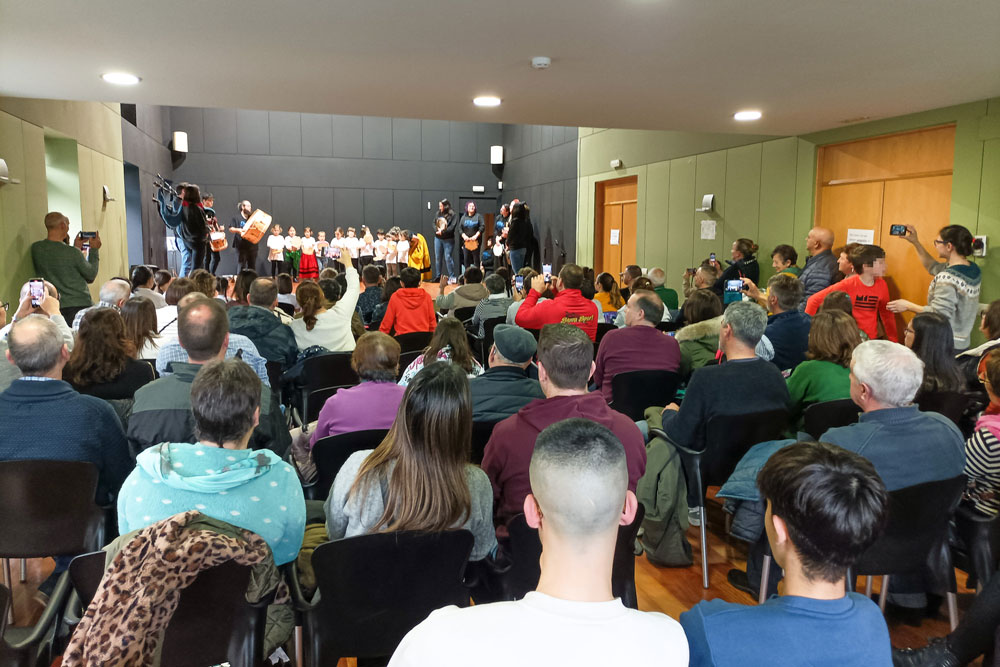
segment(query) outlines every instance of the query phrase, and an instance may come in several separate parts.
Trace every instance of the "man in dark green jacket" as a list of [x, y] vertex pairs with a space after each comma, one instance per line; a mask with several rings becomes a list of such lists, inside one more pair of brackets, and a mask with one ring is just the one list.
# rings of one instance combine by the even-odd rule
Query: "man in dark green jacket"
[[280, 362], [286, 369], [295, 363], [298, 351], [293, 332], [287, 325], [283, 324], [276, 313], [278, 289], [275, 281], [268, 278], [257, 278], [251, 285], [249, 292], [249, 306], [233, 306], [228, 312], [230, 332], [243, 335], [251, 340], [265, 360]]
[[[127, 433], [129, 445], [135, 453], [162, 442], [197, 442], [190, 399], [191, 385], [201, 366], [210, 361], [224, 358], [228, 343], [228, 321], [225, 310], [218, 301], [203, 297], [182, 308], [178, 317], [178, 336], [180, 344], [188, 354], [188, 363], [172, 362], [172, 374], [145, 385], [136, 392], [132, 415], [129, 419]], [[279, 456], [283, 456], [291, 442], [290, 434], [284, 423], [276, 397], [265, 385], [262, 389], [259, 419], [249, 443], [251, 449], [269, 449]]]
[[507, 418], [532, 401], [545, 397], [537, 380], [528, 377], [526, 370], [537, 348], [537, 342], [532, 334], [517, 326], [502, 324], [494, 329], [494, 344], [489, 353], [489, 370], [469, 382], [473, 406], [473, 420], [479, 422], [496, 422]]

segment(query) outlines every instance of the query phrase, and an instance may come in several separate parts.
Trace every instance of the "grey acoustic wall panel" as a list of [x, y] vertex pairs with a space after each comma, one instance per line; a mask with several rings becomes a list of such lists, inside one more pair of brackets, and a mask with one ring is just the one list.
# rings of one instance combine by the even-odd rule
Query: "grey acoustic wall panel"
[[364, 221], [364, 189], [336, 188], [334, 192], [334, 224], [344, 228], [345, 234], [348, 227], [354, 226], [357, 230]]
[[362, 146], [363, 124], [363, 117], [336, 115], [332, 117], [333, 131], [333, 157], [358, 158], [363, 156]]
[[390, 118], [364, 116], [363, 121], [363, 154], [364, 158], [383, 159], [392, 159], [392, 124]]
[[393, 224], [403, 229], [414, 228], [420, 225], [422, 205], [420, 192], [413, 190], [393, 190]]
[[245, 154], [267, 155], [269, 150], [268, 112], [264, 111], [246, 110], [237, 110], [237, 147], [239, 153]]
[[421, 160], [421, 136], [420, 121], [415, 119], [405, 119], [393, 118], [392, 123], [392, 156], [394, 160]]
[[275, 220], [285, 228], [295, 225], [297, 232], [301, 235], [307, 222], [303, 218], [303, 189], [299, 187], [273, 187], [271, 190], [273, 214]]
[[477, 163], [490, 165], [490, 147], [494, 145], [502, 145], [503, 141], [503, 125], [494, 123], [476, 123], [476, 156], [475, 160]]
[[276, 155], [298, 156], [302, 154], [302, 136], [300, 114], [284, 112], [268, 112], [269, 140], [269, 154]]
[[235, 109], [204, 109], [204, 128], [205, 132], [204, 151], [208, 153], [233, 154], [237, 153], [237, 114]]
[[238, 202], [241, 201], [240, 196], [240, 191], [238, 186], [225, 184], [214, 185], [205, 183], [202, 187], [202, 192], [211, 192], [215, 197], [215, 211], [220, 222], [227, 228], [232, 220], [238, 213]]
[[172, 130], [164, 134], [169, 138], [174, 130], [187, 132], [188, 136], [189, 152], [204, 152], [204, 132], [203, 109], [175, 107], [171, 110], [170, 117]]
[[245, 186], [241, 185], [239, 188], [239, 200], [249, 200], [253, 209], [260, 209], [271, 214], [273, 210], [271, 192], [271, 186]]
[[379, 228], [386, 229], [393, 225], [393, 191], [385, 189], [364, 189], [364, 217], [365, 223], [373, 232]]
[[323, 114], [301, 114], [302, 146], [302, 156], [333, 157], [333, 137], [331, 116]]
[[541, 149], [551, 148], [554, 144], [553, 133], [553, 126], [542, 126], [541, 131]]
[[421, 124], [422, 142], [422, 161], [437, 161], [444, 162], [450, 159], [450, 123], [445, 121], [422, 120]]
[[474, 123], [466, 122], [449, 122], [450, 136], [450, 161], [455, 162], [476, 162], [476, 129]]
[[328, 238], [332, 237], [332, 231], [334, 227], [334, 190], [330, 188], [318, 188], [308, 187], [303, 189], [303, 216], [305, 223], [319, 229], [325, 229], [328, 233]]

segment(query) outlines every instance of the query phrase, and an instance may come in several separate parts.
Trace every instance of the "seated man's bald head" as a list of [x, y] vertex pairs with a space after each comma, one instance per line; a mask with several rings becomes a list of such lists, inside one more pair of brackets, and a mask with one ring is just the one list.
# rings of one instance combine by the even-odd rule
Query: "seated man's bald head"
[[38, 376], [45, 375], [64, 364], [68, 357], [68, 351], [64, 354], [65, 344], [58, 327], [47, 317], [35, 313], [15, 322], [8, 335], [8, 357], [25, 376]]
[[829, 249], [833, 247], [835, 238], [833, 230], [823, 227], [815, 227], [810, 230], [809, 235], [814, 240], [824, 249]]
[[585, 539], [615, 530], [620, 521], [625, 503], [628, 484], [628, 473], [624, 447], [615, 435], [607, 428], [591, 421], [577, 418], [556, 423], [543, 430], [537, 438], [529, 469], [532, 492], [547, 528], [565, 538]]

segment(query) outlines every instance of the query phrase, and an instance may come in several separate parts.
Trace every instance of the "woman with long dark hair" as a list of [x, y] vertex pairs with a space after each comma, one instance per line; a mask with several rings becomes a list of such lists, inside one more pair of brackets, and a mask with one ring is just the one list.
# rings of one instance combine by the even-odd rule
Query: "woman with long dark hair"
[[138, 359], [156, 359], [161, 337], [158, 332], [156, 311], [151, 300], [141, 296], [137, 296], [130, 299], [123, 304], [121, 312], [125, 328], [125, 335], [131, 343]]
[[134, 296], [138, 296], [145, 297], [153, 303], [154, 309], [165, 306], [166, 302], [162, 294], [154, 290], [155, 282], [153, 270], [144, 265], [138, 265], [132, 270], [131, 279], [132, 291]]
[[724, 287], [727, 280], [739, 280], [744, 277], [748, 278], [756, 284], [759, 282], [759, 267], [756, 257], [758, 245], [748, 238], [740, 238], [733, 242], [731, 249], [731, 261], [713, 287], [713, 291], [721, 298], [724, 293]]
[[924, 379], [919, 393], [942, 391], [958, 392], [964, 388], [965, 382], [954, 356], [953, 332], [950, 323], [943, 315], [932, 312], [924, 312], [915, 316], [905, 330], [904, 342], [924, 363]]
[[123, 317], [114, 308], [94, 308], [82, 318], [74, 347], [69, 360], [63, 370], [63, 378], [79, 392], [107, 400], [133, 398], [137, 390], [154, 379], [153, 367], [148, 363], [134, 358], [136, 351], [132, 342], [127, 336]]
[[445, 361], [460, 367], [470, 377], [475, 377], [482, 374], [484, 370], [478, 361], [473, 357], [464, 326], [462, 322], [453, 316], [442, 318], [438, 323], [429, 345], [421, 356], [417, 357], [405, 370], [398, 384], [405, 386], [424, 368], [440, 361]]
[[532, 235], [529, 218], [524, 203], [518, 202], [512, 205], [510, 218], [507, 229], [506, 246], [512, 270], [515, 274], [525, 266], [526, 255], [530, 246]]
[[189, 183], [185, 188], [181, 214], [183, 223], [175, 231], [188, 253], [182, 253], [181, 275], [186, 276], [196, 268], [204, 267], [207, 250], [209, 228], [203, 207], [199, 186]]
[[417, 374], [405, 392], [394, 422], [385, 439], [373, 450], [362, 450], [348, 458], [337, 475], [325, 504], [327, 533], [331, 539], [388, 531], [419, 531], [436, 532], [463, 528], [471, 531], [475, 539], [470, 560], [479, 561], [496, 551], [492, 506], [493, 494], [489, 480], [480, 468], [470, 464], [472, 411], [468, 380], [459, 365], [433, 363]]
[[978, 313], [981, 282], [981, 270], [967, 258], [972, 255], [974, 238], [969, 230], [960, 225], [949, 225], [940, 229], [937, 237], [933, 242], [936, 253], [944, 261], [938, 261], [920, 244], [916, 229], [911, 225], [906, 225], [907, 233], [903, 238], [914, 246], [923, 265], [933, 278], [928, 289], [927, 305], [921, 306], [905, 299], [897, 299], [886, 304], [891, 312], [932, 312], [941, 314], [948, 320], [953, 330], [955, 351], [963, 351], [969, 347], [971, 331]]

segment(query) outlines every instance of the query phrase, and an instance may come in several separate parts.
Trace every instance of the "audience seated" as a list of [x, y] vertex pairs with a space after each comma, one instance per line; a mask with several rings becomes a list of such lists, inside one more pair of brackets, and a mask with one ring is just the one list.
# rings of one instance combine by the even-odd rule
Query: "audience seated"
[[278, 302], [292, 306], [295, 311], [299, 311], [299, 306], [295, 295], [293, 292], [293, 283], [291, 275], [287, 273], [279, 273], [277, 277], [277, 282], [279, 290]]
[[488, 479], [481, 469], [469, 463], [471, 430], [471, 407], [467, 379], [460, 368], [452, 364], [432, 364], [417, 375], [406, 390], [389, 434], [376, 449], [355, 452], [343, 465], [336, 477], [325, 505], [327, 533], [331, 540], [381, 531], [440, 531], [461, 528], [469, 530], [475, 539], [470, 560], [477, 561], [495, 553], [497, 545], [493, 528], [491, 491]]
[[418, 270], [411, 266], [401, 269], [400, 276], [402, 287], [394, 292], [389, 299], [387, 307], [379, 328], [383, 333], [399, 335], [407, 333], [433, 331], [437, 323], [433, 301], [428, 293], [420, 286], [421, 275]]
[[610, 273], [604, 272], [597, 276], [595, 283], [595, 287], [596, 291], [595, 298], [601, 305], [602, 312], [606, 313], [611, 312], [616, 312], [625, 305], [625, 300], [622, 295], [614, 278]]
[[445, 288], [448, 283], [448, 276], [443, 273], [439, 284], [439, 294], [434, 303], [436, 310], [453, 316], [458, 308], [475, 307], [479, 302], [488, 297], [489, 291], [483, 284], [483, 273], [477, 266], [472, 266], [465, 270], [462, 284], [452, 291], [445, 294]]
[[383, 279], [378, 266], [372, 265], [368, 265], [362, 270], [361, 277], [364, 284], [364, 291], [360, 293], [357, 305], [357, 309], [362, 318], [363, 322], [366, 326], [372, 323], [373, 318], [376, 307], [382, 300], [382, 287]]
[[30, 252], [36, 275], [52, 283], [61, 295], [60, 302], [61, 315], [71, 323], [78, 311], [92, 304], [88, 284], [93, 283], [98, 273], [101, 242], [99, 235], [89, 240], [90, 247], [89, 254], [85, 256], [82, 251], [84, 240], [79, 233], [73, 243], [69, 244], [69, 219], [60, 212], [49, 212], [44, 219], [47, 237], [31, 245]]
[[[631, 293], [641, 290], [652, 291], [652, 283], [647, 277], [640, 277], [633, 280], [632, 285]], [[618, 329], [626, 327], [626, 314], [628, 307], [627, 299], [626, 303], [619, 309], [614, 321], [614, 324]], [[670, 321], [670, 313], [664, 307], [663, 316], [660, 321]]]
[[686, 300], [693, 291], [704, 289], [711, 289], [721, 274], [721, 272], [716, 265], [709, 262], [704, 262], [698, 268], [686, 270], [683, 276], [683, 291]]
[[960, 392], [965, 388], [966, 384], [954, 356], [954, 337], [951, 325], [947, 318], [938, 313], [929, 311], [916, 314], [907, 326], [904, 333], [904, 344], [911, 349], [923, 363], [923, 380], [918, 394], [930, 392]]
[[[963, 500], [976, 511], [986, 516], [996, 516], [1000, 510], [1000, 415], [984, 413], [976, 422], [974, 432], [965, 445], [965, 473], [969, 479], [968, 487]], [[1000, 351], [995, 350], [988, 355], [982, 382], [989, 397], [991, 406], [1000, 406]]]
[[164, 297], [167, 305], [157, 310], [157, 331], [161, 338], [161, 346], [177, 339], [177, 327], [178, 305], [183, 297], [196, 291], [194, 283], [188, 278], [178, 278], [170, 282]]
[[103, 308], [111, 308], [120, 312], [121, 306], [131, 297], [131, 286], [126, 280], [118, 278], [113, 278], [102, 285], [99, 294], [99, 302], [92, 306], [77, 311], [72, 324], [73, 331], [78, 331], [80, 327], [80, 323], [84, 315], [94, 309]]
[[154, 272], [148, 267], [144, 265], [138, 265], [133, 270], [131, 275], [132, 293], [132, 298], [144, 297], [150, 300], [155, 308], [159, 308], [165, 306], [166, 302], [162, 294], [155, 290]]
[[851, 296], [853, 303], [853, 315], [858, 324], [871, 340], [879, 338], [879, 327], [884, 328], [885, 336], [894, 343], [897, 339], [895, 315], [886, 308], [889, 298], [887, 282], [882, 278], [886, 271], [885, 251], [877, 245], [864, 245], [850, 256], [856, 274], [830, 286], [811, 296], [808, 300], [805, 312], [810, 315], [815, 314], [828, 293], [835, 291], [845, 291]]
[[134, 344], [127, 338], [123, 317], [113, 308], [92, 308], [80, 312], [85, 314], [80, 325], [75, 346], [63, 371], [63, 379], [79, 392], [107, 400], [132, 399], [137, 390], [155, 379], [155, 374], [150, 362], [136, 359]]
[[[766, 306], [770, 313], [765, 333], [774, 348], [774, 357], [771, 361], [782, 371], [792, 370], [804, 360], [808, 345], [810, 318], [797, 310], [801, 297], [802, 286], [798, 279], [788, 274], [778, 273], [769, 279], [767, 286]], [[760, 300], [761, 295], [756, 285], [748, 279], [744, 279], [748, 294], [752, 299]]]
[[759, 246], [750, 239], [740, 238], [733, 242], [731, 250], [731, 261], [726, 262], [730, 265], [725, 269], [712, 287], [713, 291], [721, 298], [723, 297], [724, 287], [727, 281], [748, 278], [755, 284], [759, 282], [759, 266], [755, 256]]
[[808, 257], [798, 278], [803, 287], [803, 294], [798, 309], [804, 311], [809, 297], [818, 292], [830, 286], [836, 269], [836, 260], [832, 252], [834, 240], [834, 235], [831, 230], [821, 227], [814, 227], [809, 232], [806, 239], [806, 246]]
[[160, 343], [162, 339], [157, 330], [157, 323], [156, 310], [152, 301], [144, 296], [134, 296], [122, 306], [121, 312], [127, 337], [136, 351], [136, 359], [155, 359], [158, 353]]
[[[531, 288], [532, 279], [539, 274], [529, 267], [524, 267], [516, 274], [522, 277], [523, 282], [521, 290], [516, 289], [516, 278], [512, 279], [511, 285], [512, 289], [511, 294], [514, 302], [508, 307], [506, 323], [510, 325], [515, 325], [517, 313]], [[550, 284], [547, 284], [545, 289], [540, 296], [537, 303], [544, 303], [554, 297]]]
[[470, 330], [481, 339], [485, 336], [485, 322], [490, 319], [505, 317], [513, 301], [507, 294], [507, 282], [500, 274], [491, 274], [485, 278], [483, 283], [488, 292], [488, 296], [480, 301], [476, 306], [471, 322]]
[[438, 322], [430, 343], [423, 353], [411, 362], [404, 371], [399, 381], [400, 386], [405, 386], [425, 367], [440, 361], [445, 361], [458, 365], [471, 378], [481, 375], [484, 371], [483, 367], [473, 356], [464, 327], [461, 322], [452, 316], [448, 316]]
[[539, 299], [547, 286], [544, 277], [536, 275], [531, 279], [530, 288], [516, 314], [515, 323], [523, 328], [540, 329], [547, 324], [560, 323], [570, 324], [579, 328], [586, 333], [592, 342], [596, 340], [598, 317], [598, 307], [581, 293], [585, 280], [583, 269], [576, 264], [564, 264], [555, 283], [555, 298], [540, 304]]
[[679, 299], [676, 291], [665, 286], [666, 273], [662, 268], [657, 267], [651, 269], [647, 272], [647, 276], [653, 285], [653, 289], [660, 298], [666, 310], [677, 310], [679, 306]]
[[153, 275], [154, 285], [154, 291], [161, 295], [165, 295], [166, 291], [170, 284], [176, 277], [169, 271], [161, 269], [155, 270]]
[[11, 329], [7, 342], [6, 361], [17, 366], [22, 377], [13, 381], [0, 396], [0, 460], [49, 459], [93, 462], [99, 473], [96, 501], [103, 506], [112, 502], [131, 465], [125, 436], [116, 413], [105, 401], [78, 393], [62, 379], [65, 365], [71, 357], [57, 326], [43, 315], [31, 314], [18, 320]]
[[725, 362], [715, 366], [705, 366], [693, 372], [681, 406], [672, 403], [664, 408], [662, 422], [664, 431], [673, 442], [695, 450], [703, 450], [705, 446], [705, 427], [713, 416], [752, 413], [787, 408], [789, 403], [789, 395], [784, 378], [774, 365], [757, 357], [755, 349], [764, 333], [767, 317], [765, 311], [756, 303], [739, 301], [729, 305], [722, 317], [718, 347], [725, 357]]
[[[244, 269], [239, 272], [236, 278], [233, 291], [233, 299], [226, 304], [227, 308], [238, 306], [245, 306], [249, 305], [249, 293], [251, 285], [259, 276], [255, 270], [251, 269]], [[205, 294], [211, 298], [213, 294]]]
[[496, 422], [511, 416], [532, 401], [545, 397], [538, 381], [528, 377], [526, 370], [537, 349], [537, 342], [532, 334], [516, 326], [501, 324], [494, 329], [494, 343], [489, 352], [489, 368], [481, 375], [470, 380], [473, 414], [473, 422]]
[[[194, 430], [195, 426], [191, 405], [191, 385], [202, 366], [210, 361], [238, 356], [230, 353], [231, 336], [228, 331], [228, 321], [225, 309], [218, 301], [199, 295], [187, 297], [180, 311], [178, 328], [180, 349], [185, 359], [170, 362], [172, 373], [152, 382], [136, 392], [135, 401], [128, 425], [128, 438], [135, 451], [140, 451], [163, 442], [195, 442]], [[251, 449], [269, 449], [282, 456], [288, 448], [291, 439], [275, 397], [266, 385], [262, 391], [259, 420], [250, 442]]]
[[770, 457], [758, 476], [758, 486], [768, 505], [765, 517], [766, 536], [775, 560], [785, 571], [784, 592], [761, 605], [749, 606], [715, 600], [702, 602], [679, 616], [690, 646], [691, 667], [738, 665], [746, 667], [781, 665], [809, 665], [819, 667], [888, 667], [892, 666], [888, 629], [877, 605], [859, 593], [846, 593], [845, 571], [879, 537], [888, 515], [888, 493], [871, 463], [858, 455], [824, 443], [801, 442], [781, 449]]
[[685, 302], [682, 311], [685, 326], [676, 331], [675, 338], [679, 345], [681, 357], [679, 370], [683, 380], [687, 380], [694, 371], [716, 360], [719, 349], [719, 334], [721, 330], [723, 309], [721, 301], [714, 291], [707, 288], [701, 288], [690, 293]]
[[787, 380], [790, 402], [792, 424], [801, 428], [803, 411], [811, 404], [850, 398], [850, 363], [853, 351], [861, 342], [854, 320], [846, 313], [834, 310], [820, 312], [813, 317], [808, 339], [807, 360], [798, 365]]
[[988, 307], [982, 312], [980, 325], [979, 329], [987, 341], [974, 348], [962, 352], [956, 357], [968, 389], [975, 391], [979, 389], [979, 377], [984, 375], [986, 360], [993, 348], [1000, 346], [1000, 298], [990, 303]]
[[642, 268], [637, 265], [633, 264], [625, 267], [621, 274], [621, 286], [620, 291], [623, 301], [627, 301], [631, 293], [633, 280], [643, 276]]
[[609, 408], [601, 393], [588, 391], [587, 385], [594, 370], [593, 345], [580, 328], [569, 324], [552, 324], [542, 329], [537, 350], [539, 382], [546, 398], [532, 401], [512, 416], [497, 424], [486, 446], [482, 466], [493, 486], [498, 523], [504, 523], [522, 510], [525, 498], [531, 491], [528, 470], [532, 451], [539, 433], [551, 424], [564, 419], [580, 417], [608, 427], [623, 444], [628, 462], [628, 489], [633, 492], [645, 469], [646, 452], [642, 436], [635, 424], [624, 415]]
[[52, 283], [45, 281], [44, 286], [46, 296], [38, 306], [33, 306], [30, 294], [30, 281], [23, 284], [19, 292], [17, 308], [11, 316], [9, 322], [4, 322], [0, 330], [0, 340], [5, 340], [14, 323], [19, 319], [30, 314], [40, 314], [49, 318], [58, 328], [68, 348], [72, 350], [75, 340], [74, 333], [61, 313], [60, 306], [60, 295]]
[[[216, 298], [218, 294], [216, 279], [207, 269], [199, 268], [192, 271], [187, 277], [195, 284], [195, 290], [209, 298]], [[255, 272], [248, 271], [240, 273], [240, 278], [237, 282], [236, 292], [240, 294], [241, 288], [245, 288], [245, 293], [241, 294], [245, 299], [249, 292], [249, 286], [241, 285], [241, 281], [244, 282], [250, 278], [250, 274]]]
[[775, 270], [776, 274], [785, 274], [797, 279], [801, 274], [802, 269], [797, 266], [798, 253], [793, 246], [785, 244], [780, 244], [773, 249], [771, 254], [772, 262], [772, 266]]
[[389, 664], [393, 667], [421, 666], [508, 665], [534, 666], [571, 665], [578, 667], [642, 664], [652, 659], [659, 665], [682, 667], [688, 665], [688, 649], [677, 623], [661, 613], [630, 610], [612, 595], [611, 576], [618, 527], [633, 521], [637, 504], [634, 494], [627, 489], [628, 458], [614, 432], [583, 419], [571, 419], [549, 426], [540, 433], [531, 454], [529, 468], [531, 488], [522, 505], [528, 525], [538, 529], [544, 555], [537, 589], [519, 601], [477, 605], [464, 610], [451, 606], [435, 611], [403, 639]]
[[385, 280], [381, 292], [381, 299], [374, 309], [371, 322], [367, 328], [371, 330], [378, 330], [386, 312], [390, 298], [394, 293], [402, 287], [402, 282], [398, 276], [391, 276]]
[[315, 282], [305, 281], [300, 284], [296, 295], [302, 311], [302, 317], [294, 320], [291, 328], [300, 351], [313, 346], [320, 346], [332, 351], [352, 351], [356, 343], [350, 327], [360, 293], [358, 273], [350, 263], [350, 257], [343, 256], [339, 259], [344, 266], [347, 288], [331, 306], [327, 307], [323, 290]]
[[855, 269], [852, 263], [852, 256], [864, 247], [864, 244], [858, 243], [849, 243], [833, 251], [837, 259], [837, 269], [831, 282], [836, 283], [846, 278], [856, 274]]
[[606, 334], [599, 345], [593, 377], [594, 384], [608, 402], [612, 401], [612, 382], [615, 375], [624, 372], [642, 370], [662, 370], [676, 372], [680, 365], [680, 348], [675, 338], [656, 329], [663, 316], [664, 304], [654, 291], [635, 290], [629, 299], [625, 316], [626, 328], [613, 330]]
[[382, 332], [367, 332], [359, 338], [351, 357], [351, 366], [360, 379], [360, 384], [352, 387], [338, 389], [336, 393], [326, 400], [319, 414], [318, 422], [310, 437], [310, 447], [323, 437], [363, 430], [390, 428], [396, 416], [405, 388], [397, 384], [400, 349], [399, 342]]
[[249, 306], [233, 306], [228, 312], [230, 332], [243, 335], [252, 341], [258, 351], [267, 361], [280, 362], [286, 369], [295, 363], [298, 351], [295, 335], [290, 327], [283, 324], [278, 315], [277, 304], [278, 290], [276, 282], [269, 278], [258, 278], [251, 285], [249, 293]]
[[[193, 416], [194, 437], [166, 441], [140, 453], [118, 499], [118, 524], [122, 533], [137, 530], [185, 511], [196, 510], [212, 518], [249, 530], [263, 538], [270, 546], [276, 566], [295, 560], [302, 544], [306, 516], [303, 492], [294, 469], [274, 452], [267, 449], [249, 450], [248, 445], [266, 403], [266, 390], [251, 369], [239, 360], [213, 360], [204, 365], [190, 384], [190, 409]], [[203, 301], [182, 311], [182, 320], [192, 320], [205, 312]], [[218, 305], [215, 317], [225, 319], [224, 309]], [[188, 338], [186, 329], [182, 324], [182, 337]]]

